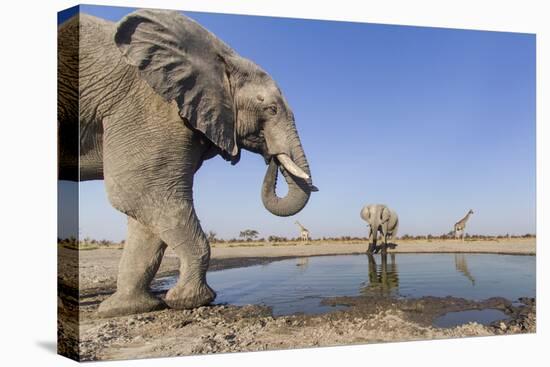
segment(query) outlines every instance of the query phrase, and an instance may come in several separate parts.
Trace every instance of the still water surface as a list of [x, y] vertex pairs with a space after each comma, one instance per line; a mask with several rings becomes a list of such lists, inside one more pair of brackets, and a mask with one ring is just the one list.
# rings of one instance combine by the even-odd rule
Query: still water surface
[[[381, 295], [392, 295], [400, 297], [451, 296], [479, 300], [495, 297], [503, 297], [513, 301], [520, 297], [535, 297], [535, 256], [500, 255], [494, 254], [388, 254], [385, 263], [381, 256], [353, 255], [323, 256], [276, 261], [268, 264], [209, 272], [207, 276], [208, 282], [217, 293], [216, 303], [224, 303], [236, 305], [257, 304], [272, 306], [274, 316], [298, 313], [311, 314], [329, 312], [336, 308], [320, 304], [324, 298], [339, 296]], [[159, 288], [168, 289], [175, 283], [176, 278], [165, 278]], [[466, 321], [483, 320], [469, 314], [462, 318]], [[456, 322], [456, 316], [450, 315], [451, 322]]]
[[482, 310], [467, 310], [463, 311], [449, 312], [437, 318], [433, 322], [434, 326], [444, 328], [458, 326], [470, 321], [474, 321], [486, 325], [498, 320], [508, 319], [508, 316], [504, 312], [494, 309], [484, 309]]

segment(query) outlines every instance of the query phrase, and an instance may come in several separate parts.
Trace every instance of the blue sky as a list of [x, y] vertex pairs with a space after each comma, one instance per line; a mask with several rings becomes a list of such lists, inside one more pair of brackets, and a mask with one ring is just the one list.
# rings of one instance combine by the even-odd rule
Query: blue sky
[[[307, 207], [293, 218], [280, 218], [272, 215], [261, 205], [260, 188], [265, 170], [263, 158], [245, 151], [239, 164], [232, 166], [218, 157], [206, 162], [195, 176], [195, 206], [203, 227], [225, 238], [237, 237], [240, 230], [253, 227], [262, 236], [276, 235], [297, 236], [296, 218], [316, 237], [348, 235], [366, 236], [366, 226], [359, 216], [360, 207], [368, 203], [386, 203], [400, 215], [400, 234], [444, 234], [471, 208], [475, 210], [466, 232], [483, 234], [535, 232], [535, 35], [526, 34], [292, 19], [185, 12], [244, 56], [250, 58], [271, 74], [281, 88], [294, 112], [299, 133], [311, 167], [313, 179], [320, 191], [313, 194]], [[125, 237], [126, 219], [108, 205], [102, 181], [82, 182], [80, 189], [80, 231], [83, 236], [119, 240]], [[134, 9], [82, 6], [81, 11], [115, 21]]]

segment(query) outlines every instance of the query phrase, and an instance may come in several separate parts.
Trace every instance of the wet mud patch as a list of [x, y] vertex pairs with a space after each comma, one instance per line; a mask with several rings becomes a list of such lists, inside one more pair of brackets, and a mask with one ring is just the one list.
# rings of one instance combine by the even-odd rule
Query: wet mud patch
[[[408, 320], [423, 326], [438, 326], [436, 321], [447, 314], [474, 311], [494, 310], [501, 313], [503, 317], [487, 323], [486, 327], [504, 331], [513, 329], [513, 332], [534, 332], [536, 325], [536, 303], [534, 298], [523, 297], [514, 302], [500, 297], [495, 297], [480, 301], [454, 297], [433, 297], [429, 296], [413, 299], [390, 297], [377, 297], [360, 296], [356, 297], [337, 297], [324, 299], [322, 304], [333, 306], [346, 306], [347, 308], [344, 312], [365, 316], [382, 312], [386, 310], [393, 309], [401, 311]], [[455, 326], [471, 323], [485, 324], [481, 320], [462, 318], [462, 322], [457, 322]], [[470, 315], [475, 316], [475, 312]]]
[[493, 309], [484, 309], [480, 310], [470, 310], [449, 312], [438, 317], [433, 320], [434, 326], [442, 328], [447, 327], [452, 327], [462, 325], [472, 320], [483, 325], [487, 325], [500, 320], [507, 320], [508, 316], [499, 310]]

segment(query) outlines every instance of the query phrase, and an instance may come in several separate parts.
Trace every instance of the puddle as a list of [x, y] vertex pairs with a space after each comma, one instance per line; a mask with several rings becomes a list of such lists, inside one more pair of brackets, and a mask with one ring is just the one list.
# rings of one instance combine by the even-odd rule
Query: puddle
[[482, 310], [470, 310], [453, 312], [449, 312], [437, 318], [433, 321], [433, 325], [437, 327], [444, 328], [454, 327], [460, 325], [473, 321], [485, 325], [487, 325], [495, 321], [508, 319], [508, 317], [503, 311], [492, 309], [484, 309]]
[[521, 307], [526, 306], [525, 303], [522, 302], [518, 300], [517, 300], [513, 302], [512, 301], [511, 306], [517, 307]]
[[[488, 254], [451, 254], [389, 254], [385, 257], [379, 254], [374, 256], [356, 255], [323, 256], [283, 260], [261, 265], [207, 272], [207, 281], [217, 293], [216, 303], [224, 303], [236, 305], [256, 304], [270, 306], [275, 316], [299, 313], [316, 314], [334, 311], [336, 307], [320, 304], [323, 299], [333, 297], [366, 295], [373, 296], [391, 296], [413, 298], [428, 296], [444, 297], [451, 296], [475, 300], [482, 300], [492, 297], [503, 297], [513, 301], [521, 297], [535, 297], [535, 256], [523, 256]], [[175, 284], [177, 277], [168, 277], [156, 282], [154, 290], [166, 290]], [[468, 314], [473, 317], [470, 321], [483, 320], [484, 312]]]

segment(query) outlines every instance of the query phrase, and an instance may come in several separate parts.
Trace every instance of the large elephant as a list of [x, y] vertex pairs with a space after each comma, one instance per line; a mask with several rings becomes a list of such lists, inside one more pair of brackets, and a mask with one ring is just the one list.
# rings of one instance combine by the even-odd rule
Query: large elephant
[[361, 218], [369, 224], [369, 246], [367, 252], [372, 254], [377, 248], [378, 232], [382, 235], [383, 242], [381, 248], [383, 254], [387, 253], [387, 246], [388, 240], [394, 238], [397, 234], [399, 222], [396, 212], [390, 209], [386, 205], [380, 204], [373, 204], [363, 207], [360, 214]]
[[[268, 165], [261, 192], [262, 201], [267, 210], [278, 216], [290, 216], [300, 211], [307, 203], [311, 192], [317, 190], [312, 184], [310, 169], [295, 126], [293, 113], [274, 80], [256, 64], [240, 56], [214, 35], [192, 20], [175, 11], [137, 10], [116, 24], [83, 14], [70, 19], [59, 27], [59, 91], [58, 114], [59, 136], [59, 179], [72, 181], [104, 179], [109, 201], [115, 208], [128, 216], [128, 236], [119, 267], [116, 292], [99, 306], [100, 315], [109, 316], [145, 312], [168, 306], [177, 309], [193, 308], [210, 303], [216, 295], [206, 282], [206, 272], [209, 265], [210, 247], [194, 211], [192, 192], [194, 175], [204, 161], [218, 155], [234, 164], [238, 162], [241, 149], [261, 154]], [[164, 302], [149, 293], [149, 287], [167, 247], [171, 248], [181, 260], [179, 281], [167, 294]], [[288, 184], [288, 194], [282, 199], [274, 193], [279, 169]]]

